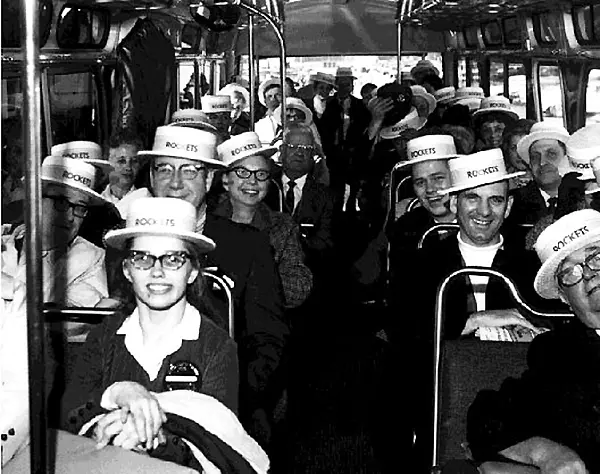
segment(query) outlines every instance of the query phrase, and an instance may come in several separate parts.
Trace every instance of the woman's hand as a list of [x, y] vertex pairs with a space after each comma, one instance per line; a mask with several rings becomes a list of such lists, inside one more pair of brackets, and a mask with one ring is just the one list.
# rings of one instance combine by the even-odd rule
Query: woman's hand
[[166, 416], [159, 404], [155, 396], [139, 383], [127, 381], [113, 383], [108, 389], [108, 402], [116, 405], [119, 409], [121, 423], [126, 423], [129, 413], [133, 418], [137, 434], [141, 443], [146, 443], [146, 448], [151, 449], [153, 440], [157, 435], [161, 426], [166, 420]]

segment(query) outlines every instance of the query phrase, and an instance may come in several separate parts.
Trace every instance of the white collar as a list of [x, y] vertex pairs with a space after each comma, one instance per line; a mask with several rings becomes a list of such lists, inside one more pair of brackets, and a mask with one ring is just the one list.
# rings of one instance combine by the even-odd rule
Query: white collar
[[114, 204], [118, 203], [122, 199], [127, 196], [129, 195], [137, 189], [134, 185], [120, 198], [113, 194], [109, 183], [101, 194], [101, 196], [108, 200]]
[[[296, 184], [296, 185], [295, 189], [299, 189], [301, 192], [306, 182], [308, 174], [306, 174], [294, 180]], [[286, 174], [282, 174], [282, 182], [285, 189], [285, 187], [291, 180]]]
[[552, 196], [540, 188], [539, 189], [541, 194], [544, 200], [546, 205], [548, 205], [549, 201], [553, 196]]
[[495, 252], [499, 249], [503, 247], [504, 241], [503, 237], [500, 233], [500, 239], [498, 243], [487, 246], [481, 247], [475, 246], [466, 242], [462, 236], [462, 231], [459, 231], [457, 235], [458, 243], [460, 248], [466, 250], [470, 252]]
[[151, 347], [145, 347], [143, 340], [143, 335], [141, 327], [139, 313], [137, 307], [123, 323], [116, 334], [125, 335], [125, 345], [129, 352], [146, 372], [152, 381], [156, 378], [161, 367], [164, 359], [175, 352], [181, 347], [183, 340], [198, 340], [201, 322], [201, 315], [194, 307], [187, 303], [181, 321], [174, 327], [157, 343], [153, 343]]

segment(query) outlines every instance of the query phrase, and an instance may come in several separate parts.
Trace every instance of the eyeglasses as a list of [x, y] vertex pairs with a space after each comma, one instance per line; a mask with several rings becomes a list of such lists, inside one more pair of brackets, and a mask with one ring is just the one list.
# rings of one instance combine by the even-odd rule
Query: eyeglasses
[[586, 267], [592, 271], [600, 271], [600, 250], [599, 250], [586, 258], [584, 262], [571, 266], [560, 271], [556, 276], [561, 287], [570, 287], [576, 285], [583, 279], [584, 273], [584, 267]]
[[315, 147], [311, 145], [307, 145], [283, 143], [283, 146], [290, 150], [312, 151], [314, 151]]
[[157, 260], [160, 262], [162, 268], [166, 270], [170, 270], [174, 271], [179, 269], [192, 257], [186, 252], [181, 251], [177, 252], [169, 252], [159, 256], [156, 256], [144, 251], [131, 251], [128, 258], [131, 263], [136, 269], [143, 270], [148, 270], [154, 267]]
[[236, 167], [231, 170], [241, 179], [248, 179], [253, 175], [257, 180], [262, 182], [266, 181], [270, 179], [270, 172], [266, 170], [261, 169], [255, 170], [250, 170], [244, 167]]
[[49, 196], [47, 195], [43, 197], [53, 200], [53, 206], [56, 211], [62, 212], [66, 212], [70, 209], [73, 209], [73, 214], [77, 217], [82, 218], [86, 217], [88, 212], [88, 208], [86, 205], [76, 204], [73, 203], [63, 196]]
[[183, 179], [186, 180], [192, 180], [196, 178], [201, 171], [205, 170], [205, 167], [201, 165], [185, 164], [181, 166], [177, 169], [172, 165], [168, 163], [159, 163], [154, 165], [153, 170], [156, 177], [161, 180], [171, 179], [175, 175], [176, 171], [180, 172]]

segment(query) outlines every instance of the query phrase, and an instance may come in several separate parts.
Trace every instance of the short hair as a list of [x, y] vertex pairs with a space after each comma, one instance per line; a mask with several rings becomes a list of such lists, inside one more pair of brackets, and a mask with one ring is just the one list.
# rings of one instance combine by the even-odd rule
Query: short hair
[[109, 148], [115, 148], [124, 145], [130, 145], [134, 146], [138, 150], [143, 149], [143, 142], [139, 135], [134, 131], [128, 128], [126, 128], [121, 130], [116, 133], [112, 134], [109, 140]]
[[305, 134], [310, 136], [314, 146], [316, 144], [316, 140], [312, 129], [308, 126], [302, 123], [290, 123], [285, 129], [283, 135], [283, 142], [285, 143], [287, 142], [287, 138], [290, 134], [295, 133]]
[[270, 90], [274, 88], [280, 88], [282, 87], [280, 83], [272, 83], [274, 84], [270, 84], [266, 87], [265, 88], [263, 92], [263, 95], [266, 96], [266, 93]]
[[365, 83], [360, 90], [360, 92], [361, 96], [369, 93], [378, 87], [375, 84], [371, 83]]
[[434, 90], [438, 90], [444, 87], [444, 84], [441, 78], [437, 75], [433, 73], [428, 73], [421, 79], [420, 83], [421, 85], [425, 83], [426, 83], [432, 86]]
[[501, 148], [508, 149], [509, 143], [513, 136], [522, 135], [528, 135], [532, 127], [535, 123], [535, 121], [530, 119], [520, 119], [511, 125], [506, 127], [503, 132]]

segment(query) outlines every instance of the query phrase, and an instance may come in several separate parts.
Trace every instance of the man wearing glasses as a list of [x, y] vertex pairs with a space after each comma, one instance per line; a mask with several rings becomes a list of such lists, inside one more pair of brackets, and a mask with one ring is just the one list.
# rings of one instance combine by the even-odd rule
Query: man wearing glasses
[[[242, 421], [262, 445], [268, 444], [269, 428], [265, 421], [264, 413], [269, 413], [277, 397], [273, 392], [279, 390], [272, 377], [278, 366], [290, 330], [283, 317], [283, 298], [281, 286], [267, 237], [255, 229], [207, 212], [206, 194], [211, 185], [215, 170], [224, 168], [216, 153], [217, 136], [213, 133], [185, 126], [164, 126], [157, 129], [152, 150], [142, 151], [137, 155], [150, 157], [150, 189], [141, 188], [124, 199], [134, 199], [148, 196], [177, 198], [190, 202], [197, 210], [195, 230], [214, 240], [218, 248], [207, 256], [207, 266], [217, 266], [232, 282], [236, 321], [236, 331], [235, 338], [238, 345], [241, 371], [240, 414]], [[132, 295], [123, 279], [118, 256], [107, 256], [111, 297], [131, 303]], [[199, 305], [204, 310], [206, 302], [191, 300], [192, 304]]]
[[543, 472], [600, 473], [600, 402], [600, 263], [600, 212], [586, 209], [566, 215], [548, 227], [536, 240], [535, 249], [542, 263], [534, 282], [535, 291], [543, 298], [560, 299], [569, 305], [576, 318], [572, 323], [537, 337], [528, 350], [528, 369], [520, 379], [506, 381], [499, 392], [481, 391], [468, 413], [468, 433], [469, 447], [477, 460], [482, 462], [501, 457], [507, 462], [525, 464], [538, 468]]
[[[96, 170], [92, 165], [76, 159], [50, 156], [44, 160], [41, 170], [41, 177], [43, 186], [41, 239], [42, 243], [43, 281], [44, 302], [73, 307], [94, 307], [102, 299], [108, 296], [103, 249], [99, 248], [78, 235], [81, 226], [90, 206], [101, 206], [109, 203], [94, 190]], [[2, 236], [2, 295], [5, 306], [15, 299], [15, 292], [18, 288], [25, 289], [26, 277], [24, 239], [26, 230], [24, 225], [20, 225], [12, 233]]]

